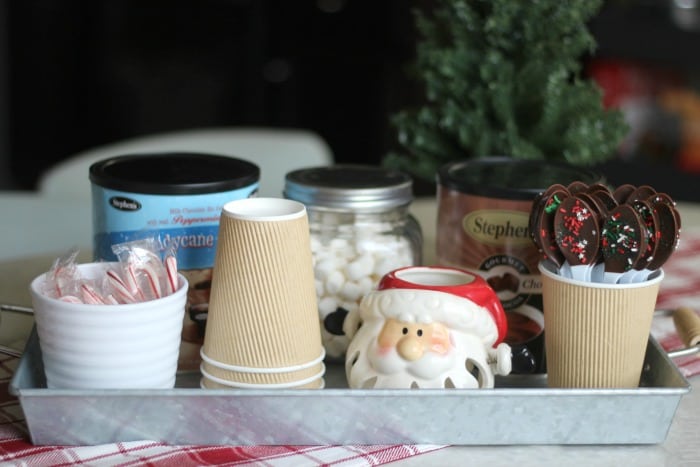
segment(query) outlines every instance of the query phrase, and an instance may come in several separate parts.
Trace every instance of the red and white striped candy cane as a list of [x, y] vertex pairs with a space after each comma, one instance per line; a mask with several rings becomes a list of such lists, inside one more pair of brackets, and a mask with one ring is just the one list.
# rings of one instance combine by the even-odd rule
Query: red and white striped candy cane
[[66, 295], [58, 298], [58, 300], [69, 303], [82, 303], [84, 302], [77, 297], [72, 295]]
[[165, 268], [167, 276], [168, 294], [172, 294], [177, 290], [179, 283], [178, 273], [177, 268], [177, 261], [175, 256], [169, 255], [165, 259]]
[[105, 304], [105, 300], [103, 296], [97, 292], [94, 288], [87, 284], [83, 283], [80, 288], [82, 296], [84, 303], [89, 304]]
[[127, 286], [120, 276], [116, 271], [112, 270], [108, 270], [106, 274], [108, 282], [120, 301], [124, 303], [133, 303], [136, 301], [133, 295], [129, 290]]

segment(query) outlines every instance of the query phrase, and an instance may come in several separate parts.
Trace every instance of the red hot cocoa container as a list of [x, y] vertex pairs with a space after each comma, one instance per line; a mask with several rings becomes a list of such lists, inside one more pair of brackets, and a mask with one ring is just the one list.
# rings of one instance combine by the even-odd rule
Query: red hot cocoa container
[[179, 369], [198, 370], [200, 361], [199, 350], [203, 341], [220, 218], [223, 205], [229, 201], [256, 196], [260, 174], [259, 166], [247, 161], [220, 155], [190, 153], [153, 153], [118, 156], [97, 162], [90, 167], [89, 174], [92, 185], [92, 197], [94, 240], [94, 256], [96, 260], [115, 261], [112, 245], [145, 238], [155, 238], [162, 247], [172, 245], [176, 250], [179, 271], [188, 278], [189, 285], [179, 364]]
[[601, 181], [601, 177], [593, 171], [578, 167], [541, 161], [519, 160], [506, 157], [491, 157], [480, 159], [453, 162], [441, 167], [438, 173], [438, 216], [436, 249], [437, 261], [441, 265], [463, 268], [481, 275], [497, 293], [506, 312], [509, 328], [505, 341], [513, 348], [513, 373], [537, 373], [545, 371], [543, 337], [544, 321], [542, 313], [542, 283], [538, 268], [541, 256], [531, 238], [528, 223], [534, 197], [554, 183], [566, 185], [576, 180], [589, 184]]

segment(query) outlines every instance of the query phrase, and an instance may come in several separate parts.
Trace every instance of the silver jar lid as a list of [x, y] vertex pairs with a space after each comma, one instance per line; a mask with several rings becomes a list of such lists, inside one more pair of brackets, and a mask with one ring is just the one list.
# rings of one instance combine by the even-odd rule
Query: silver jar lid
[[316, 208], [335, 210], [350, 210], [358, 212], [380, 211], [409, 204], [413, 199], [411, 177], [403, 172], [379, 167], [362, 165], [338, 165], [299, 169], [286, 174], [284, 196]]

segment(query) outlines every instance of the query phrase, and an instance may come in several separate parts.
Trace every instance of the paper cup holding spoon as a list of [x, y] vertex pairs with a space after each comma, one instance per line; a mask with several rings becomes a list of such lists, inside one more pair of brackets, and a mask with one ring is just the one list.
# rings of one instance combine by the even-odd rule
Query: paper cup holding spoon
[[542, 261], [538, 267], [542, 275], [546, 349], [549, 387], [562, 388], [638, 388], [658, 292], [664, 275], [662, 270], [655, 271], [647, 281], [627, 284], [618, 284], [586, 282], [564, 277], [558, 274], [556, 265], [549, 261]]

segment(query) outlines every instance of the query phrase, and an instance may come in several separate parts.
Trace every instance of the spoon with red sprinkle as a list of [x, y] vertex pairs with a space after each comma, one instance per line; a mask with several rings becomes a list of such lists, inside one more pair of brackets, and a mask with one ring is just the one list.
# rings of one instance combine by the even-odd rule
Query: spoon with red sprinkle
[[566, 264], [561, 267], [561, 272], [567, 273], [566, 268], [570, 271], [571, 278], [583, 281], [589, 281], [592, 267], [596, 264], [599, 253], [600, 242], [599, 217], [587, 202], [576, 196], [571, 196], [563, 200], [557, 209], [554, 220], [555, 240], [566, 260]]

